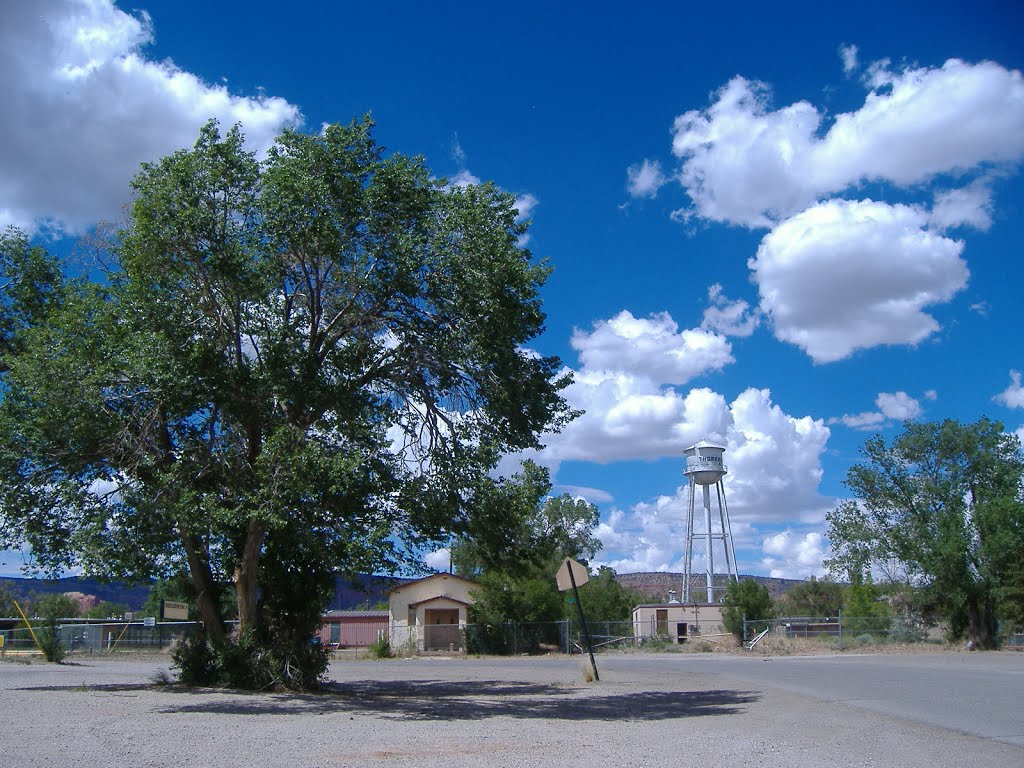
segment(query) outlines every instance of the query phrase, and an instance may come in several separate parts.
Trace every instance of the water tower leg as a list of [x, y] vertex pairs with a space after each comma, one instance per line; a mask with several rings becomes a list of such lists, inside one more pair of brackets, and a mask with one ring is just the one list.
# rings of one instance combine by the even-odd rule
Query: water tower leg
[[690, 586], [692, 578], [692, 558], [694, 527], [693, 528], [695, 499], [695, 484], [691, 481], [688, 488], [688, 501], [684, 549], [684, 572], [682, 590], [682, 600], [684, 604], [690, 603]]
[[710, 487], [706, 484], [702, 486], [703, 490], [703, 498], [705, 518], [706, 534], [706, 577], [707, 603], [714, 603], [713, 590], [713, 577], [714, 573], [712, 528], [711, 517]]

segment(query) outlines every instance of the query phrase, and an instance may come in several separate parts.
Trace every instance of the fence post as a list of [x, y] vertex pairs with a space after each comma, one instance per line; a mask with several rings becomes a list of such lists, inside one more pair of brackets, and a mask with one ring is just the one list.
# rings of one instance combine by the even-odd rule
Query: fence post
[[838, 612], [839, 634], [839, 649], [843, 651], [843, 622], [842, 609], [840, 608]]
[[747, 635], [747, 618], [745, 612], [742, 615], [742, 642], [746, 643], [748, 638]]

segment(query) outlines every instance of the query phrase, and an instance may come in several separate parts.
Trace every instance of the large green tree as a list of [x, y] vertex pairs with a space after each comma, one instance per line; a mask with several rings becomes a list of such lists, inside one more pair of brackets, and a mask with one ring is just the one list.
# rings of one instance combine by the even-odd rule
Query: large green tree
[[[579, 589], [581, 604], [588, 623], [596, 627], [600, 622], [613, 623], [631, 622], [633, 609], [639, 604], [646, 602], [644, 596], [621, 585], [616, 578], [615, 570], [607, 566], [601, 566], [596, 574], [591, 575], [589, 581]], [[576, 619], [575, 615], [570, 613], [571, 618]]]
[[801, 617], [835, 617], [843, 607], [846, 595], [846, 591], [842, 585], [826, 579], [820, 580], [813, 576], [805, 581], [801, 582], [785, 592], [781, 599], [781, 609], [786, 616]]
[[[8, 282], [0, 305], [5, 393], [0, 416], [0, 469], [4, 474], [1, 525], [8, 544], [27, 544], [46, 571], [75, 566], [108, 577], [137, 578], [188, 572], [200, 615], [214, 644], [228, 638], [219, 597], [222, 582], [233, 585], [242, 632], [257, 646], [304, 648], [337, 572], [392, 568], [418, 546], [473, 529], [475, 502], [500, 454], [538, 446], [538, 436], [572, 417], [558, 391], [567, 383], [556, 358], [537, 356], [525, 347], [544, 327], [539, 290], [550, 271], [519, 244], [526, 230], [510, 196], [489, 184], [460, 188], [433, 178], [420, 158], [386, 154], [374, 141], [369, 118], [312, 135], [284, 132], [262, 163], [245, 149], [241, 130], [205, 125], [195, 146], [141, 168], [127, 226], [110, 249], [110, 272], [99, 282], [66, 279], [51, 259], [12, 234], [3, 243]], [[489, 528], [499, 536], [504, 520], [495, 512]]]
[[856, 498], [841, 504], [828, 515], [829, 536], [835, 554], [828, 566], [836, 573], [867, 573], [878, 563], [901, 565], [910, 583], [918, 588], [926, 606], [948, 620], [953, 638], [966, 635], [982, 649], [994, 646], [997, 617], [1001, 615], [1010, 620], [1021, 614], [1022, 556], [1024, 549], [1024, 504], [1021, 499], [1024, 462], [1017, 437], [1005, 432], [1002, 424], [984, 418], [970, 425], [951, 420], [932, 423], [906, 423], [904, 432], [888, 444], [880, 435], [867, 440], [862, 450], [865, 461], [850, 468], [845, 482]]
[[[557, 588], [555, 574], [563, 558], [570, 557], [585, 562], [594, 556], [601, 546], [594, 533], [600, 516], [596, 506], [566, 494], [548, 497], [551, 486], [546, 470], [526, 461], [521, 472], [505, 482], [492, 483], [478, 495], [481, 501], [479, 519], [482, 524], [452, 546], [452, 561], [455, 572], [479, 580], [471, 615], [476, 631], [472, 644], [483, 651], [498, 652], [513, 650], [537, 650], [546, 645], [557, 645], [560, 640], [558, 623], [574, 610]], [[487, 523], [499, 514], [506, 519], [506, 526], [492, 531]]]
[[485, 479], [477, 485], [477, 510], [472, 524], [452, 546], [452, 564], [458, 574], [472, 578], [488, 572], [507, 571], [523, 574], [554, 572], [561, 558], [568, 557], [587, 561], [600, 550], [601, 544], [594, 533], [599, 521], [599, 510], [595, 505], [567, 494], [549, 498], [551, 486], [547, 470], [527, 460], [523, 465], [521, 472], [508, 479], [495, 480]]
[[[774, 617], [775, 609], [771, 595], [766, 586], [751, 578], [745, 578], [738, 581], [730, 581], [723, 599], [722, 615], [724, 628], [742, 640], [744, 632], [744, 620], [749, 621], [767, 620]], [[762, 623], [758, 631], [765, 627]]]

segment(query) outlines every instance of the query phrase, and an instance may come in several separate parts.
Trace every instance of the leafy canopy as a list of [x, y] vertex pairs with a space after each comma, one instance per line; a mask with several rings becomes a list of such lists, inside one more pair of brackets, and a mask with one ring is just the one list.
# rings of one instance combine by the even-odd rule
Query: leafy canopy
[[906, 423], [904, 432], [888, 444], [880, 435], [867, 440], [862, 450], [865, 461], [850, 468], [845, 482], [856, 498], [841, 504], [828, 515], [829, 535], [835, 554], [828, 564], [833, 572], [857, 575], [896, 567], [920, 593], [927, 608], [948, 621], [953, 638], [966, 634], [981, 647], [993, 646], [997, 617], [1018, 622], [1024, 610], [1024, 565], [1019, 553], [1024, 552], [1024, 463], [1018, 439], [997, 422], [984, 418], [970, 425], [951, 420], [931, 423]]
[[744, 619], [751, 621], [771, 619], [775, 614], [774, 605], [768, 588], [750, 577], [736, 581], [730, 580], [722, 604], [723, 627], [742, 640]]
[[[374, 140], [369, 118], [310, 135], [288, 130], [260, 163], [245, 147], [241, 130], [204, 126], [194, 147], [144, 166], [132, 185], [136, 194], [127, 225], [104, 256], [105, 280], [68, 279], [57, 262], [13, 232], [5, 236], [0, 253], [0, 362], [4, 391], [0, 415], [0, 533], [6, 546], [29, 544], [42, 570], [82, 567], [88, 574], [134, 579], [188, 572], [199, 612], [213, 641], [226, 641], [219, 585], [230, 581], [250, 646], [281, 642], [301, 653], [337, 571], [389, 571], [403, 564], [418, 547], [479, 529], [477, 498], [494, 490], [488, 474], [502, 454], [538, 446], [538, 436], [573, 417], [559, 392], [568, 382], [557, 359], [534, 354], [526, 345], [544, 329], [539, 290], [551, 270], [519, 245], [526, 229], [509, 195], [488, 184], [459, 188], [433, 178], [420, 158], [386, 153]], [[489, 528], [500, 532], [506, 523], [499, 509], [492, 509]]]

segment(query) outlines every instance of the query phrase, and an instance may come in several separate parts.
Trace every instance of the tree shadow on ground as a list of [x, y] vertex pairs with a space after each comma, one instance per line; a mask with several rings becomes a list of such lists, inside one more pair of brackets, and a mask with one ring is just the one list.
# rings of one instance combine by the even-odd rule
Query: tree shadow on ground
[[160, 709], [167, 714], [192, 712], [243, 715], [330, 713], [364, 714], [406, 720], [477, 720], [501, 716], [528, 719], [620, 721], [649, 721], [705, 716], [738, 714], [744, 711], [742, 705], [757, 701], [760, 695], [752, 691], [718, 690], [670, 692], [611, 693], [599, 688], [576, 689], [542, 684], [501, 681], [475, 681], [454, 683], [446, 681], [388, 682], [364, 681], [333, 686], [323, 693], [312, 695], [272, 695], [230, 694], [220, 691], [206, 691], [220, 696], [205, 696], [197, 689], [173, 688], [195, 699], [176, 703]]
[[599, 685], [584, 687], [509, 681], [367, 681], [328, 684], [320, 693], [308, 694], [252, 692], [155, 684], [89, 684], [17, 688], [25, 691], [123, 694], [148, 692], [167, 695], [155, 708], [162, 713], [200, 713], [244, 716], [323, 714], [367, 715], [406, 720], [478, 720], [501, 716], [528, 719], [547, 719], [577, 721], [652, 721], [693, 717], [741, 714], [745, 705], [761, 699], [758, 692], [725, 689], [682, 691], [647, 691], [617, 693]]

